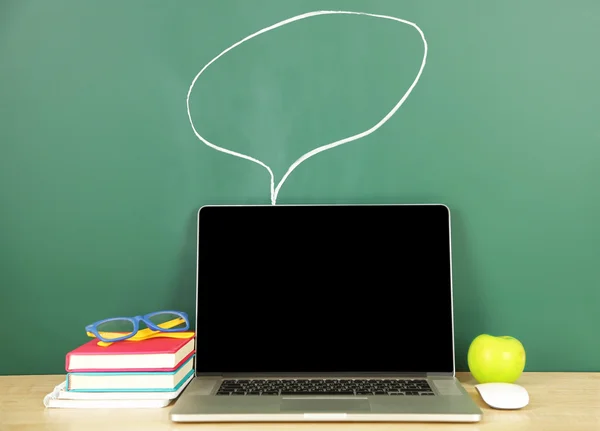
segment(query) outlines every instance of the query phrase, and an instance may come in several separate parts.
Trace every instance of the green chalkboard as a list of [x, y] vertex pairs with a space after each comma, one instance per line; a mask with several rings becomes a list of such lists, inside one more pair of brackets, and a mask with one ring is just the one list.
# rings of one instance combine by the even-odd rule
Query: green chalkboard
[[[277, 0], [161, 1], [3, 0], [0, 11], [0, 374], [64, 372], [64, 353], [86, 340], [83, 326], [101, 318], [175, 308], [194, 313], [195, 213], [204, 204], [371, 203], [443, 202], [453, 210], [454, 288], [458, 369], [465, 369], [467, 344], [480, 332], [513, 335], [523, 342], [528, 352], [527, 370], [600, 370], [600, 283], [600, 129], [597, 122], [600, 109], [600, 1], [555, 1]], [[315, 11], [351, 11], [396, 18], [334, 13], [296, 18]], [[295, 160], [309, 155], [281, 182]], [[347, 139], [330, 150], [323, 146]], [[226, 49], [244, 41], [213, 62]]]

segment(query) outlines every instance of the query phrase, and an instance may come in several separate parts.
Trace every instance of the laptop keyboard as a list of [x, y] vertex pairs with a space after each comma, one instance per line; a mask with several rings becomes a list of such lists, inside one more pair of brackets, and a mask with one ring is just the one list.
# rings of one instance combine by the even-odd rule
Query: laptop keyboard
[[233, 396], [258, 395], [262, 396], [297, 395], [379, 395], [402, 396], [433, 396], [434, 394], [426, 379], [254, 379], [250, 380], [244, 379], [235, 380], [231, 379], [222, 381], [216, 395]]

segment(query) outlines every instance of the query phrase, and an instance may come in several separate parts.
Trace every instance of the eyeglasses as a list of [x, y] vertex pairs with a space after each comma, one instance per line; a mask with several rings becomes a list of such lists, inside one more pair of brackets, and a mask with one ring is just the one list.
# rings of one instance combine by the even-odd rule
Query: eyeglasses
[[[124, 340], [138, 341], [142, 339], [152, 338], [155, 336], [173, 336], [180, 338], [177, 333], [181, 333], [187, 330], [190, 326], [187, 313], [179, 311], [167, 310], [150, 313], [142, 316], [110, 318], [98, 321], [85, 327], [88, 336], [93, 336], [99, 339], [104, 344]], [[148, 327], [140, 330], [140, 322], [142, 322]], [[189, 338], [190, 334], [185, 334], [185, 338]]]

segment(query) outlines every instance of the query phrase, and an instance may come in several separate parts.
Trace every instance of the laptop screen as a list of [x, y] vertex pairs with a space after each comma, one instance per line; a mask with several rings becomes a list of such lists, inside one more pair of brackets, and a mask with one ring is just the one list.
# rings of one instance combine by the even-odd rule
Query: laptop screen
[[443, 205], [277, 205], [273, 206], [206, 206], [199, 211], [197, 297], [197, 345], [196, 370], [198, 374], [227, 373], [312, 373], [317, 374], [454, 372], [451, 282], [450, 224], [449, 210]]

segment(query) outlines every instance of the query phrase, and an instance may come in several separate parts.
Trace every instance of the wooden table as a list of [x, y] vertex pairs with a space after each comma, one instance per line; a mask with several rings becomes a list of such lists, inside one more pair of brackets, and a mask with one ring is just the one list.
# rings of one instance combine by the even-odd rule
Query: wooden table
[[458, 430], [479, 431], [501, 430], [506, 431], [520, 430], [535, 431], [600, 431], [600, 373], [524, 373], [518, 382], [528, 390], [530, 395], [530, 404], [520, 411], [501, 411], [488, 408], [481, 400], [473, 386], [475, 382], [468, 373], [459, 373], [458, 377], [484, 412], [483, 421], [474, 424], [368, 423], [331, 423], [325, 424], [303, 423], [237, 424], [177, 424], [170, 421], [168, 415], [170, 407], [159, 409], [111, 410], [85, 409], [45, 409], [42, 402], [44, 396], [65, 378], [61, 375], [37, 376], [0, 376], [0, 431], [34, 430], [47, 431], [97, 430], [108, 431], [198, 430], [209, 431], [260, 430], [331, 431], [344, 430], [357, 431], [361, 430], [384, 431], [393, 430], [454, 431]]

